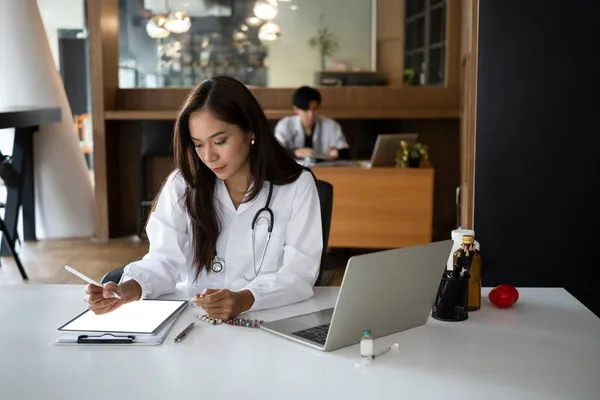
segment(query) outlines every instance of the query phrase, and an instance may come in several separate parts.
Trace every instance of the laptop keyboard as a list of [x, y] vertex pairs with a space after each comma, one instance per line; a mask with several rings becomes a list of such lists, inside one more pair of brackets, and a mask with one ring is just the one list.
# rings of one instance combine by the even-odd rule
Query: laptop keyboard
[[325, 345], [326, 340], [330, 324], [328, 323], [323, 325], [318, 326], [295, 332], [292, 333], [292, 335], [323, 345]]

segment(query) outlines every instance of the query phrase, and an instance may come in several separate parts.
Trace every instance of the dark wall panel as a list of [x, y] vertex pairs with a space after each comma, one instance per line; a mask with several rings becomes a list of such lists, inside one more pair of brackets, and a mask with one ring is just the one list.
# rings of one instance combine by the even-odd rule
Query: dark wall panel
[[545, 286], [564, 287], [600, 316], [600, 256], [596, 242], [600, 220], [600, 195], [598, 111], [591, 106], [597, 102], [600, 65], [597, 16], [598, 7], [593, 0], [565, 2], [541, 0], [517, 1], [480, 1], [479, 56], [475, 185], [475, 231], [481, 243], [484, 260], [483, 277], [484, 285], [490, 286], [502, 283], [510, 283], [521, 286]]

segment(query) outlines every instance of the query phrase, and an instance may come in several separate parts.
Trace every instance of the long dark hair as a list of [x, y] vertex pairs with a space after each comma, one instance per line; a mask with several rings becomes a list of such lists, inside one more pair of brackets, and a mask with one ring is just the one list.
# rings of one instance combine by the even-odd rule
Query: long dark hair
[[281, 145], [270, 131], [266, 116], [257, 100], [244, 84], [230, 77], [218, 76], [204, 81], [192, 90], [179, 111], [175, 125], [173, 144], [176, 165], [188, 186], [184, 194], [186, 210], [191, 220], [193, 258], [196, 271], [195, 281], [204, 267], [208, 270], [215, 253], [217, 240], [221, 228], [214, 205], [214, 192], [216, 176], [199, 158], [192, 143], [189, 125], [190, 116], [198, 112], [207, 110], [216, 118], [230, 124], [238, 126], [243, 132], [254, 134], [255, 144], [250, 147], [250, 170], [253, 183], [251, 192], [245, 201], [253, 200], [260, 192], [266, 180], [276, 185], [284, 185], [295, 181], [305, 168], [299, 165]]

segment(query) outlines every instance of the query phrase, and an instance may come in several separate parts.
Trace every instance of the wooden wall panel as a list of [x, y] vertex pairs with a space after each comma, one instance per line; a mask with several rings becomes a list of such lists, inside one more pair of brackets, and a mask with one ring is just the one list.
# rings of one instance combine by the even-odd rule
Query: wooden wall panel
[[[140, 141], [143, 129], [152, 130], [152, 134], [158, 133], [172, 137], [172, 128], [167, 123], [153, 124], [146, 124], [147, 121], [119, 121], [113, 132], [118, 139], [114, 147], [117, 151], [115, 158], [118, 171], [113, 171], [112, 175], [118, 184], [118, 195], [113, 213], [119, 221], [110, 232], [112, 236], [124, 236], [131, 235], [137, 231], [138, 209], [140, 201], [140, 172], [141, 162]], [[147, 199], [153, 199], [157, 196], [164, 181], [168, 175], [174, 168], [173, 158], [149, 156], [146, 161], [147, 186], [148, 194]]]
[[463, 0], [462, 5], [461, 58], [461, 89], [460, 93], [461, 115], [461, 140], [460, 155], [461, 177], [461, 195], [460, 199], [461, 205], [461, 226], [467, 228], [473, 228], [474, 208], [474, 185], [476, 121], [477, 87], [478, 26], [479, 0]]
[[130, 235], [136, 232], [137, 224], [137, 214], [139, 199], [139, 193], [140, 181], [139, 177], [140, 165], [140, 123], [136, 121], [121, 121], [113, 133], [118, 136], [117, 153], [115, 158], [119, 170], [110, 176], [118, 186], [118, 203], [115, 210], [110, 210], [118, 215], [119, 223], [111, 231], [111, 236], [116, 237]]
[[378, 0], [377, 3], [377, 70], [387, 76], [388, 84], [392, 86], [403, 86], [404, 55], [404, 25], [402, 22], [404, 19], [404, 0]]
[[[442, 108], [438, 109], [428, 108], [398, 108], [394, 109], [359, 109], [355, 110], [349, 109], [320, 109], [322, 114], [339, 121], [350, 119], [370, 119], [374, 120], [385, 119], [437, 119], [441, 118], [454, 119], [460, 116], [459, 108]], [[122, 120], [126, 121], [137, 120], [175, 120], [179, 110], [107, 110], [105, 113], [105, 119], [110, 120]], [[268, 120], [278, 120], [287, 116], [293, 115], [292, 109], [284, 110], [264, 110]]]
[[388, 84], [391, 86], [402, 86], [404, 78], [403, 77], [404, 63], [403, 58], [398, 54], [402, 54], [403, 45], [402, 38], [397, 39], [377, 40], [377, 65], [378, 71], [384, 74], [387, 78]]
[[460, 68], [461, 29], [461, 17], [463, 0], [447, 0], [447, 30], [446, 53], [447, 57], [446, 64], [446, 86], [450, 93], [456, 96], [454, 100], [459, 104]]
[[[322, 112], [341, 110], [395, 110], [400, 109], [453, 111], [459, 108], [458, 94], [441, 87], [383, 87], [319, 87], [322, 97]], [[159, 111], [170, 110], [178, 110], [192, 88], [141, 89], [119, 89], [118, 94], [118, 110], [155, 110]], [[291, 101], [294, 88], [284, 89], [250, 87], [252, 92], [265, 110], [281, 110], [285, 112], [291, 111]]]
[[95, 191], [95, 237], [99, 239], [108, 239], [110, 232], [109, 216], [111, 212], [110, 196], [114, 195], [109, 180], [108, 156], [112, 146], [108, 137], [105, 122], [105, 109], [115, 109], [118, 86], [118, 0], [87, 0], [87, 16], [90, 69], [90, 90], [94, 153]]
[[[105, 126], [106, 166], [106, 174], [105, 178], [107, 189], [107, 203], [108, 215], [107, 219], [108, 231], [108, 236], [104, 237], [96, 237], [103, 240], [113, 237], [119, 236], [122, 218], [121, 218], [123, 210], [121, 204], [121, 191], [120, 176], [123, 174], [127, 175], [130, 171], [123, 171], [123, 166], [119, 161], [120, 158], [119, 153], [123, 152], [122, 146], [123, 136], [122, 132], [126, 129], [128, 124], [124, 124], [116, 121], [105, 121], [104, 126]], [[95, 180], [98, 185], [99, 179], [97, 172], [95, 172]], [[96, 150], [94, 147], [94, 157]], [[99, 196], [98, 191], [95, 196]]]
[[377, 26], [376, 28], [377, 40], [395, 39], [403, 36], [404, 26], [402, 22], [404, 19], [405, 0], [377, 0]]

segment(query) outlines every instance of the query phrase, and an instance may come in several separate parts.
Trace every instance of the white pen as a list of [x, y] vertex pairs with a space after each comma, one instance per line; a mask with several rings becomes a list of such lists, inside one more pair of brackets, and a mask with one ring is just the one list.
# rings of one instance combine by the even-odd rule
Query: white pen
[[[65, 269], [75, 275], [87, 282], [94, 285], [101, 287], [105, 286], [101, 284], [102, 283], [97, 282], [67, 265], [65, 265]], [[116, 298], [121, 299], [121, 298], [117, 293], [113, 291], [113, 294]]]

